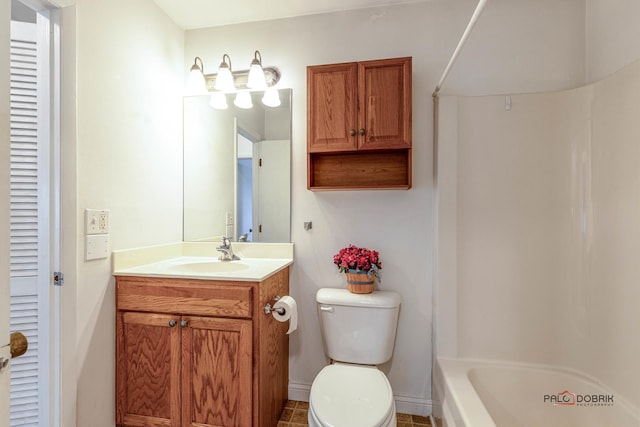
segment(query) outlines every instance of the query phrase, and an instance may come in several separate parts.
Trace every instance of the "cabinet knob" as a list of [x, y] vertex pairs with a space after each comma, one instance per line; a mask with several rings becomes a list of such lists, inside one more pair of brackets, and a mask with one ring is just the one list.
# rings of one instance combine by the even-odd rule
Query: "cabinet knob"
[[176, 321], [172, 319], [172, 321], [171, 319], [168, 323], [170, 328], [171, 327], [175, 327], [177, 323], [176, 322]]
[[366, 129], [362, 128], [360, 129], [359, 130], [359, 134], [361, 135], [365, 135], [365, 130]]
[[186, 320], [182, 320], [180, 323], [180, 325], [183, 329], [184, 328], [188, 326], [188, 322]]
[[356, 130], [355, 129], [351, 129], [350, 131], [350, 135], [353, 136], [357, 135], [356, 134]]

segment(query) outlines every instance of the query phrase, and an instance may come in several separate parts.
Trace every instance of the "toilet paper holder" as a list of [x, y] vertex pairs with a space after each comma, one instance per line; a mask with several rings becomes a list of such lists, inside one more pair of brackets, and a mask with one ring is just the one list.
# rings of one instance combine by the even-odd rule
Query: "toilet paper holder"
[[[272, 311], [274, 311], [280, 315], [284, 315], [286, 311], [284, 307], [275, 308], [269, 303], [268, 302], [264, 308], [264, 311], [265, 315], [270, 315]], [[274, 301], [276, 302], [282, 298], [278, 295], [274, 297]]]

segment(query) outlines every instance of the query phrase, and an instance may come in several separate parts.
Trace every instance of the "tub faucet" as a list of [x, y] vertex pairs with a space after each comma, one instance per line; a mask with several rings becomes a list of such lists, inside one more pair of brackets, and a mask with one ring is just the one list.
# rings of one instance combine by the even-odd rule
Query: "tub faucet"
[[217, 247], [216, 250], [222, 253], [218, 260], [224, 261], [239, 260], [240, 258], [234, 254], [231, 245], [231, 240], [227, 237], [222, 237], [222, 245]]

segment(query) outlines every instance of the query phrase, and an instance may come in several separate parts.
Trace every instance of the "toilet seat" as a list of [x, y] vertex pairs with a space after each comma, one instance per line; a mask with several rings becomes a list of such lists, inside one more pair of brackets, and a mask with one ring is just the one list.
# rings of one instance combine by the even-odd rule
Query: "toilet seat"
[[311, 389], [309, 407], [309, 418], [319, 426], [334, 427], [378, 427], [395, 426], [395, 405], [391, 387], [388, 380], [384, 374], [374, 366], [356, 365], [340, 363], [336, 363], [323, 368], [314, 380]]

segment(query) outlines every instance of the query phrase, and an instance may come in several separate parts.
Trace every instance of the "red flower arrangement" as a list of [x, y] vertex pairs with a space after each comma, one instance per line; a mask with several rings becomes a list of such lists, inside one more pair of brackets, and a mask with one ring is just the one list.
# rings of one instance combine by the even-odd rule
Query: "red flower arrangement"
[[368, 272], [368, 275], [372, 274], [379, 279], [379, 271], [382, 267], [382, 263], [379, 257], [379, 253], [377, 251], [364, 248], [360, 248], [354, 245], [350, 245], [346, 248], [342, 248], [333, 258], [334, 264], [336, 264], [340, 272], [348, 272], [352, 270]]

